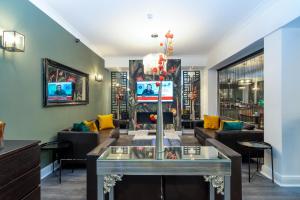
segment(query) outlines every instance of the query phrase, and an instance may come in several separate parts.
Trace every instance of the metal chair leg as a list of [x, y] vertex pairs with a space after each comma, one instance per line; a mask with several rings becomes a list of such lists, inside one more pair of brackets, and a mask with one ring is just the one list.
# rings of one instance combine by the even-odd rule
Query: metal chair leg
[[258, 150], [256, 154], [257, 154], [256, 157], [257, 155], [256, 159], [257, 171], [258, 173], [259, 170], [259, 155]]
[[250, 174], [250, 150], [248, 153], [248, 180], [250, 184], [251, 175]]
[[274, 177], [273, 164], [273, 150], [271, 146], [271, 158], [272, 172], [272, 183], [274, 183]]
[[61, 181], [62, 167], [62, 161], [60, 158], [59, 163], [60, 163], [59, 170], [59, 182], [61, 185]]

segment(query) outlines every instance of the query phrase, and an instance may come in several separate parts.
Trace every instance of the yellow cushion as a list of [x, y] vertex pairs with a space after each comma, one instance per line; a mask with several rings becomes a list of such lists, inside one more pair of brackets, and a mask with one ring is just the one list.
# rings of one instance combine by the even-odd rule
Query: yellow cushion
[[221, 120], [220, 125], [220, 126], [219, 130], [223, 130], [224, 127], [224, 123], [227, 122], [239, 122], [239, 120]]
[[220, 122], [219, 119], [220, 119], [219, 116], [214, 116], [204, 115], [204, 128], [211, 129], [219, 129]]
[[98, 132], [98, 129], [95, 122], [93, 121], [84, 121], [84, 124], [89, 128], [91, 132]]
[[101, 130], [113, 128], [115, 128], [114, 124], [113, 123], [113, 114], [108, 114], [110, 115], [98, 115], [98, 118], [100, 129]]

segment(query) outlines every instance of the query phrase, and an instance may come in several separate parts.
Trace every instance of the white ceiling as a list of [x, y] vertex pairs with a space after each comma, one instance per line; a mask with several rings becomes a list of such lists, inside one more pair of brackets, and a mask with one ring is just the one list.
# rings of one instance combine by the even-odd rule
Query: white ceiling
[[[207, 55], [210, 49], [236, 26], [241, 26], [251, 15], [255, 14], [255, 10], [267, 2], [275, 0], [150, 0], [44, 0], [29, 0], [32, 2], [74, 35], [98, 54], [104, 57], [121, 56], [141, 56], [151, 52], [155, 52], [159, 50], [159, 42], [163, 39], [164, 33], [170, 29], [174, 34], [175, 55]], [[155, 32], [161, 36], [157, 39], [150, 38], [150, 34]], [[150, 21], [146, 16], [150, 13], [154, 16]]]

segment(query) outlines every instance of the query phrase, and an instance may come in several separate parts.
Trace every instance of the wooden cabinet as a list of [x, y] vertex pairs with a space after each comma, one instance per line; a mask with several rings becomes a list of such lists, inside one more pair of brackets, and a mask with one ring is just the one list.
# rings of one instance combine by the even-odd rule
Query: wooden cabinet
[[4, 140], [4, 148], [0, 150], [0, 200], [40, 200], [40, 152], [39, 141], [13, 140]]

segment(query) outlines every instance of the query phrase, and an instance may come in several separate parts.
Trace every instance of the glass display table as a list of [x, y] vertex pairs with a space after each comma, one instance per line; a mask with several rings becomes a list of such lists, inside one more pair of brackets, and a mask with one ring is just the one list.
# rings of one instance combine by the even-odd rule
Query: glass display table
[[225, 200], [230, 200], [230, 187], [231, 165], [231, 160], [215, 148], [211, 146], [189, 146], [165, 147], [163, 160], [155, 160], [155, 146], [109, 146], [97, 160], [98, 192], [98, 200], [104, 200], [104, 194], [109, 192], [109, 199], [114, 200], [113, 188], [117, 181], [121, 181], [123, 175], [158, 175], [162, 176], [167, 175], [179, 175], [204, 176], [205, 180], [210, 182], [210, 200], [215, 199], [215, 188], [217, 192], [223, 194]]

